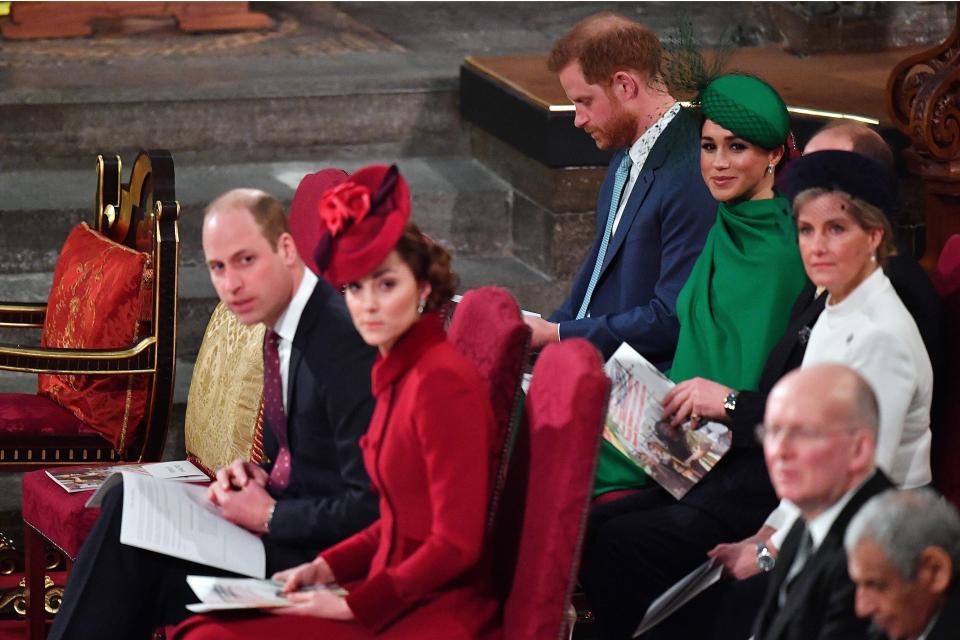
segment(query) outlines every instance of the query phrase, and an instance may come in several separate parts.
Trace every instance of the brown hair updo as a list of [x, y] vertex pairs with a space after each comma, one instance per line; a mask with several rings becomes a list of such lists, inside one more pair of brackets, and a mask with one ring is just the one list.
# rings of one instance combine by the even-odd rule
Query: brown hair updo
[[433, 242], [419, 230], [416, 224], [410, 222], [406, 226], [395, 248], [399, 256], [410, 268], [418, 283], [426, 282], [430, 285], [431, 291], [425, 302], [424, 311], [437, 311], [443, 308], [451, 299], [459, 283], [459, 277], [451, 269], [451, 257], [448, 251], [440, 245]]

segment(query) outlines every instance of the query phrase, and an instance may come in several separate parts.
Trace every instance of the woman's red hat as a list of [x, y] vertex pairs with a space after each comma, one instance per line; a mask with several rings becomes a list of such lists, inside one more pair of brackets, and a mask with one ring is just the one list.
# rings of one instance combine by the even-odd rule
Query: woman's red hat
[[409, 190], [406, 181], [394, 165], [374, 165], [357, 170], [345, 181], [324, 193], [319, 200], [316, 210], [320, 220], [320, 237], [313, 256], [317, 266], [325, 279], [336, 287], [358, 280], [374, 271], [396, 246], [409, 220], [411, 211]]

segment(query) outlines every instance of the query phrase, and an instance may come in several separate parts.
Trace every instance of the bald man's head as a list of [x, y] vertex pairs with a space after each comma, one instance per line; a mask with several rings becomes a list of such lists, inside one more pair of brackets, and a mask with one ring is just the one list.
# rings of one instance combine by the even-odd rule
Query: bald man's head
[[832, 121], [823, 127], [810, 139], [804, 150], [804, 154], [814, 153], [818, 151], [831, 150], [851, 151], [865, 156], [891, 170], [894, 168], [894, 158], [891, 149], [880, 135], [874, 130], [864, 124], [856, 121], [843, 119]]
[[764, 423], [764, 451], [771, 480], [779, 496], [796, 503], [807, 518], [815, 516], [833, 504], [872, 472], [879, 421], [878, 403], [871, 387], [858, 373], [843, 365], [831, 363], [816, 365], [792, 372], [779, 381], [768, 397]]

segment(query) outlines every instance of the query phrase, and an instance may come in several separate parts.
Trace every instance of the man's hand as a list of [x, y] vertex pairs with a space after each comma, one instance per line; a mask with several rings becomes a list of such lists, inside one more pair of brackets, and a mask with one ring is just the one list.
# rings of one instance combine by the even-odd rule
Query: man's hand
[[[708, 557], [719, 559], [724, 567], [724, 575], [738, 580], [742, 580], [758, 574], [760, 570], [757, 564], [757, 543], [761, 541], [768, 541], [775, 530], [769, 527], [763, 527], [757, 534], [739, 542], [722, 544], [716, 546], [708, 552]], [[779, 554], [777, 549], [767, 542], [768, 549], [775, 557]]]
[[553, 342], [559, 342], [559, 337], [558, 324], [549, 322], [539, 317], [534, 316], [524, 315], [523, 320], [532, 329], [531, 342], [531, 349], [539, 349]]
[[670, 416], [670, 426], [678, 426], [690, 418], [692, 428], [698, 428], [700, 420], [713, 420], [718, 421], [726, 419], [727, 415], [723, 405], [726, 396], [734, 390], [713, 381], [698, 377], [681, 382], [674, 387], [663, 397], [663, 417]]
[[251, 531], [261, 533], [267, 533], [266, 521], [276, 502], [263, 486], [256, 481], [248, 482], [242, 488], [230, 487], [225, 490], [219, 481], [215, 481], [208, 487], [208, 492], [211, 502], [219, 507], [223, 515], [226, 519]]
[[240, 459], [236, 459], [229, 465], [217, 470], [214, 484], [219, 485], [224, 491], [232, 488], [241, 489], [251, 482], [255, 483], [262, 487], [266, 487], [270, 475], [261, 467], [250, 462]]
[[296, 591], [305, 586], [331, 584], [335, 579], [333, 573], [326, 561], [321, 557], [317, 557], [313, 561], [276, 573], [272, 576], [273, 580], [285, 583], [282, 590], [282, 594], [288, 594]]

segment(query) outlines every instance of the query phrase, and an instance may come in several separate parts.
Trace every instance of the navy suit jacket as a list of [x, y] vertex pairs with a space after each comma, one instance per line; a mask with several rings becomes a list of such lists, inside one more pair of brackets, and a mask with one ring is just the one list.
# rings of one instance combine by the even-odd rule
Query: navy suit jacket
[[[309, 560], [318, 552], [348, 537], [372, 523], [378, 515], [378, 502], [365, 469], [358, 442], [368, 427], [374, 404], [371, 392], [370, 374], [376, 351], [363, 342], [353, 326], [342, 297], [324, 280], [320, 279], [302, 313], [292, 345], [288, 374], [287, 405], [288, 439], [292, 459], [290, 483], [286, 489], [275, 494], [277, 501], [269, 533], [264, 539], [268, 554], [268, 566], [291, 567], [288, 563]], [[269, 473], [279, 448], [272, 426], [264, 423], [264, 453], [268, 459], [264, 466]]]
[[672, 359], [680, 327], [675, 312], [676, 299], [702, 249], [708, 232], [716, 217], [717, 204], [712, 198], [702, 178], [699, 167], [700, 126], [695, 117], [682, 109], [659, 137], [646, 160], [634, 186], [616, 231], [609, 244], [600, 276], [591, 300], [590, 317], [575, 320], [592, 274], [608, 219], [616, 171], [625, 151], [615, 154], [597, 198], [597, 234], [590, 251], [575, 277], [567, 300], [549, 319], [560, 324], [560, 338], [585, 337], [601, 350], [605, 359], [610, 357], [622, 342], [626, 342], [656, 365], [666, 367]]

